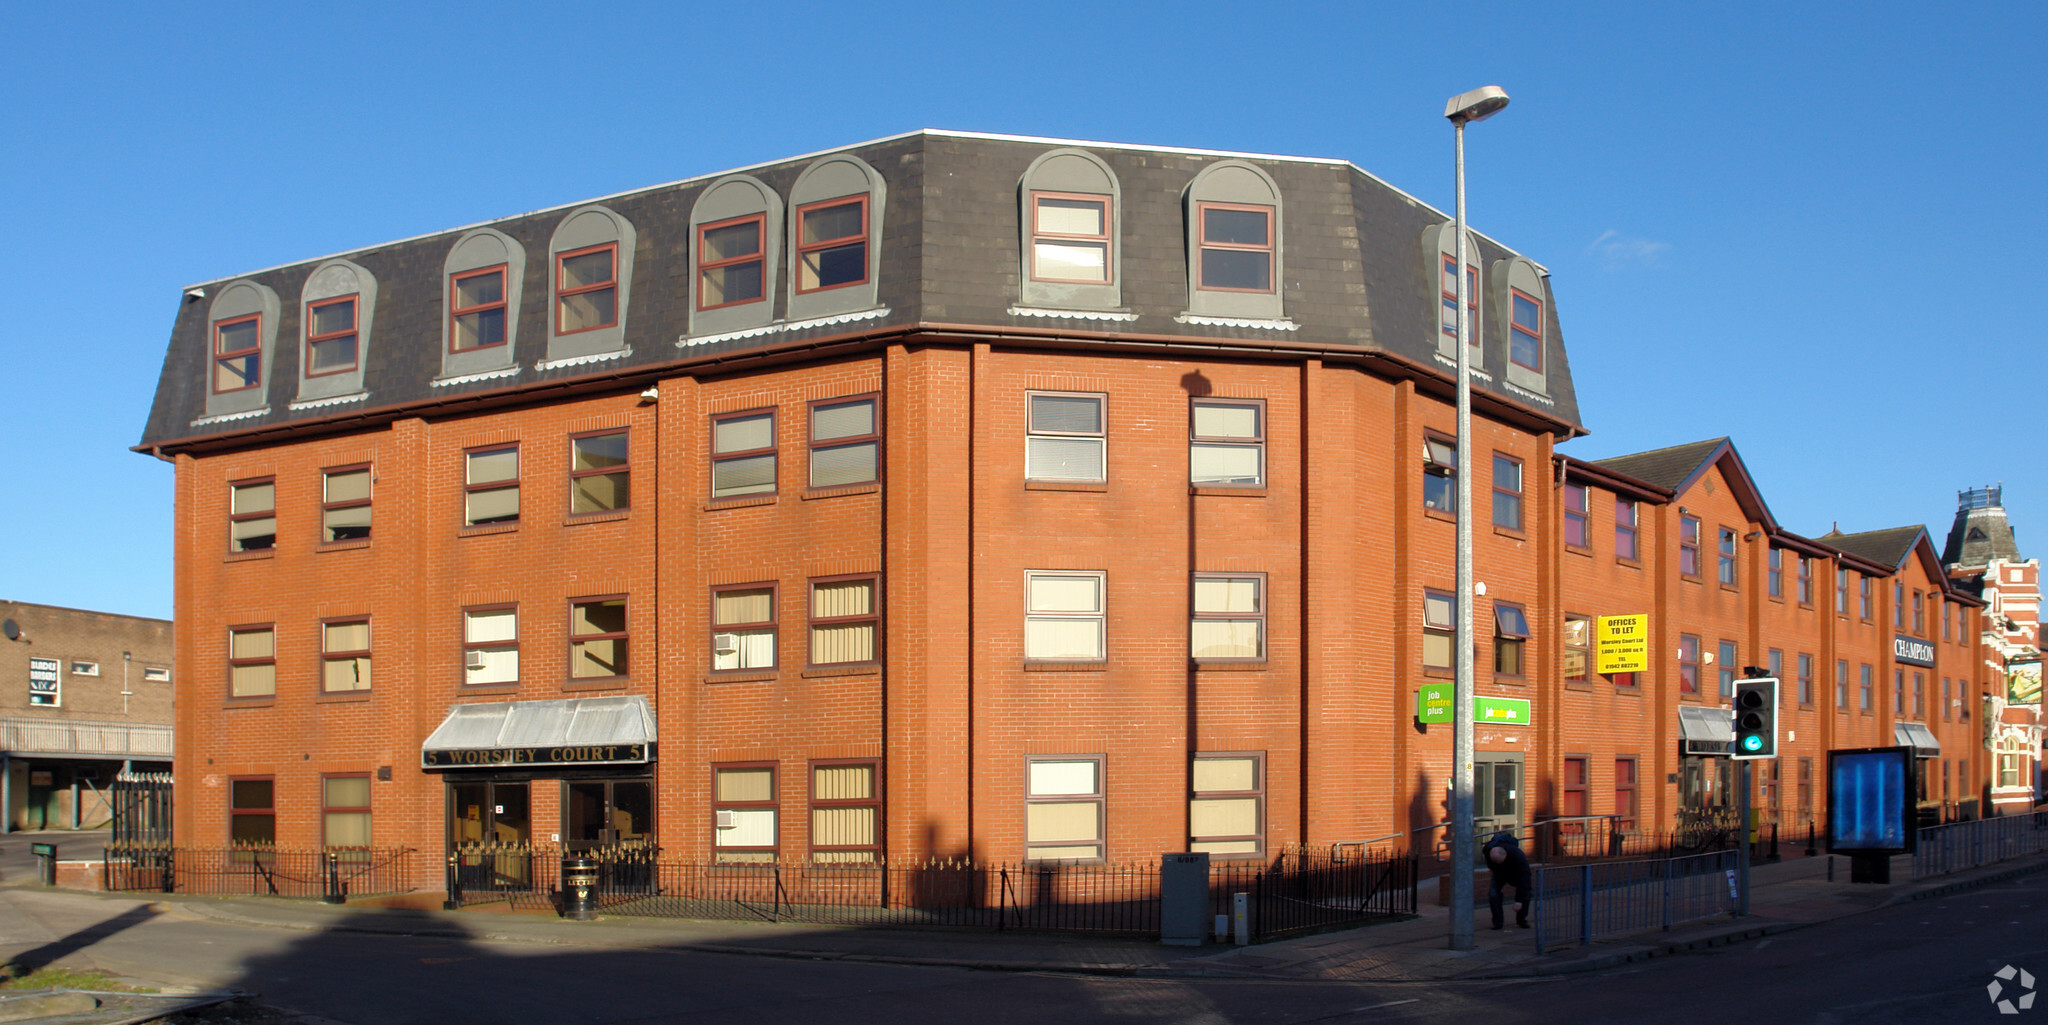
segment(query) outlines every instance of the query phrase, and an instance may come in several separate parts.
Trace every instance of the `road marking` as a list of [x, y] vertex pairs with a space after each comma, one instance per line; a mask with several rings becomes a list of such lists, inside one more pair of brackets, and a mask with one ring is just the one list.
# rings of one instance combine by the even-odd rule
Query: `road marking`
[[1355, 1008], [1345, 1013], [1354, 1013], [1412, 1003], [1419, 1002], [1419, 998], [1411, 998]]

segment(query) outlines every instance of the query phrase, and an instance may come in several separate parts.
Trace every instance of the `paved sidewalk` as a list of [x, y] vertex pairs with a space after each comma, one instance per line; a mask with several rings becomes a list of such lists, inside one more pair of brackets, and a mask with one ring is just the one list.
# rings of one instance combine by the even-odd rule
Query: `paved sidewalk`
[[[1474, 951], [1447, 950], [1447, 909], [1427, 904], [1415, 919], [1240, 948], [1222, 945], [1179, 949], [1141, 940], [1024, 933], [857, 928], [806, 925], [607, 917], [591, 923], [568, 922], [549, 914], [405, 910], [260, 898], [164, 897], [158, 906], [171, 914], [258, 926], [309, 931], [334, 930], [576, 947], [665, 949], [805, 959], [1135, 976], [1264, 978], [1272, 980], [1414, 982], [1574, 973], [1766, 935], [2048, 868], [2048, 857], [2032, 857], [1925, 881], [1851, 886], [1845, 859], [1835, 860], [1836, 880], [1828, 880], [1828, 857], [1757, 864], [1752, 871], [1752, 915], [1739, 919], [1723, 917], [1621, 940], [1536, 954], [1531, 931], [1489, 931], [1482, 906]], [[1904, 880], [1911, 867], [1903, 861], [1894, 867], [1894, 878]]]

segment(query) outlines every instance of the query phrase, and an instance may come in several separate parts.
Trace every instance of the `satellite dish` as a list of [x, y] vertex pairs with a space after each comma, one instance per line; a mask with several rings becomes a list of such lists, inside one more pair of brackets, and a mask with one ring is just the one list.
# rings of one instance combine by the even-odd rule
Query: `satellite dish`
[[21, 635], [21, 629], [13, 619], [8, 619], [0, 624], [0, 633], [3, 633], [8, 641], [14, 641], [19, 639]]

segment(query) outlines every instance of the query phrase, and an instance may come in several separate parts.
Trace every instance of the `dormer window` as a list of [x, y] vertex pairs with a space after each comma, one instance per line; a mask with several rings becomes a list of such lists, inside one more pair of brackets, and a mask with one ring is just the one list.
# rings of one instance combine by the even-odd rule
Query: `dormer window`
[[302, 352], [297, 385], [297, 399], [299, 403], [364, 397], [363, 372], [373, 340], [373, 323], [378, 294], [376, 277], [364, 268], [344, 259], [331, 259], [317, 266], [308, 276], [300, 292]]
[[1203, 203], [1198, 205], [1200, 236], [1197, 288], [1204, 291], [1273, 292], [1273, 261], [1274, 255], [1273, 213], [1272, 207]]
[[753, 215], [708, 225], [700, 228], [698, 309], [707, 310], [762, 300], [765, 296], [764, 214]]
[[1519, 290], [1511, 290], [1512, 313], [1509, 357], [1514, 364], [1539, 373], [1543, 371], [1543, 313], [1541, 300], [1525, 294]]
[[[1441, 254], [1441, 303], [1440, 330], [1445, 340], [1441, 348], [1450, 348], [1454, 353], [1458, 329], [1457, 301], [1458, 291], [1455, 253]], [[1468, 263], [1466, 290], [1469, 329], [1476, 342], [1479, 320], [1478, 304], [1480, 292], [1478, 268]]]
[[799, 294], [860, 284], [867, 280], [868, 262], [868, 196], [863, 195], [814, 203], [798, 208], [797, 274], [795, 288]]
[[527, 254], [522, 243], [495, 229], [479, 228], [464, 235], [453, 245], [444, 263], [445, 287], [444, 335], [441, 374], [436, 383], [477, 379], [473, 375], [505, 376], [519, 372], [515, 361]]
[[568, 334], [608, 327], [617, 323], [617, 244], [604, 244], [561, 254], [557, 256], [556, 297], [556, 330], [558, 334]]
[[357, 296], [351, 296], [308, 303], [306, 311], [306, 375], [310, 377], [339, 373], [354, 369], [358, 361]]
[[1024, 171], [1018, 186], [1020, 221], [1018, 302], [1023, 309], [1088, 310], [1122, 313], [1119, 234], [1122, 210], [1118, 180], [1101, 158], [1085, 150], [1059, 147], [1037, 156]]
[[240, 391], [256, 387], [261, 382], [261, 314], [251, 315], [215, 322], [214, 327], [214, 361], [213, 390], [216, 394]]
[[878, 308], [878, 262], [886, 200], [886, 186], [872, 166], [850, 154], [836, 154], [819, 159], [804, 169], [790, 188], [789, 199], [792, 215], [786, 271], [791, 286], [786, 314], [789, 321], [797, 323]]
[[1058, 193], [1034, 192], [1032, 196], [1031, 276], [1033, 280], [1101, 284], [1110, 282], [1110, 197]]
[[456, 275], [451, 280], [451, 320], [450, 351], [460, 353], [504, 344], [507, 340], [507, 298], [505, 285], [506, 267], [499, 266]]
[[1265, 322], [1278, 326], [1283, 319], [1282, 297], [1284, 226], [1280, 190], [1264, 170], [1245, 160], [1224, 160], [1204, 168], [1188, 186], [1184, 199], [1188, 301], [1187, 316]]

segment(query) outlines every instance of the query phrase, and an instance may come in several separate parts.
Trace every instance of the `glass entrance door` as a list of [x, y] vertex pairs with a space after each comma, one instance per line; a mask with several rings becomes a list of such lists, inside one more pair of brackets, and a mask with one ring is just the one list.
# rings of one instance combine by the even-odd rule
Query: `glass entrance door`
[[448, 840], [450, 853], [458, 855], [459, 884], [466, 890], [479, 891], [530, 890], [533, 882], [529, 788], [526, 782], [464, 782], [451, 782], [447, 788]]
[[646, 846], [652, 834], [652, 783], [646, 780], [590, 780], [567, 782], [563, 804], [565, 850], [577, 851], [595, 848]]
[[1522, 755], [1515, 753], [1477, 752], [1474, 756], [1474, 830], [1481, 838], [1481, 844], [1495, 832], [1505, 830], [1518, 835], [1522, 823], [1521, 810]]

